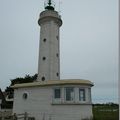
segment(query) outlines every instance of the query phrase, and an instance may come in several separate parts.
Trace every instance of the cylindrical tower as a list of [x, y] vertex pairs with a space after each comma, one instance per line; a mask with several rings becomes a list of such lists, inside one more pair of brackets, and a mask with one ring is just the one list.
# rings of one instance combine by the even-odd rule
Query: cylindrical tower
[[51, 0], [49, 0], [46, 6], [45, 7], [45, 11], [41, 12], [40, 15], [38, 22], [41, 28], [40, 31], [40, 39], [39, 54], [38, 71], [38, 77], [37, 81], [54, 80], [59, 80], [60, 78], [60, 57], [59, 42], [60, 38], [59, 33], [59, 29], [62, 24], [62, 20], [61, 20], [60, 16], [57, 11], [55, 11], [53, 6], [52, 5]]

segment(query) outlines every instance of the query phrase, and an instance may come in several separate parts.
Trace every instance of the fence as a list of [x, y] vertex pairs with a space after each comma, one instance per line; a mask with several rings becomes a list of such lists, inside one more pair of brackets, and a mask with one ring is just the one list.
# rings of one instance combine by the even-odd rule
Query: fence
[[[39, 120], [57, 120], [59, 118], [66, 120], [67, 120], [71, 119], [69, 120], [73, 119], [72, 120], [76, 119], [81, 120], [92, 120], [92, 118], [85, 118], [87, 119], [83, 118], [85, 119], [81, 118], [77, 113], [76, 116], [73, 116], [69, 114], [70, 115], [66, 114], [56, 114], [58, 115], [54, 114], [43, 113], [39, 113]], [[7, 112], [3, 112], [5, 113], [0, 114], [0, 120], [35, 120], [35, 115], [33, 118], [30, 114], [29, 116], [27, 112], [20, 114], [15, 114], [14, 112], [13, 116], [11, 112], [11, 114]]]
[[0, 111], [0, 120], [12, 120], [12, 111]]
[[5, 112], [7, 111], [3, 112], [0, 112], [0, 120], [28, 120], [28, 114], [26, 112], [21, 114], [16, 114], [12, 115], [12, 112], [7, 112], [9, 111]]

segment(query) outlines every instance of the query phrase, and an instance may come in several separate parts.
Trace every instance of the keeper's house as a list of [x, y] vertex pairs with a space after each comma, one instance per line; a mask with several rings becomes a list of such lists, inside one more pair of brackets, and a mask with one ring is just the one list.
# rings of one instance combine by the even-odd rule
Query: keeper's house
[[81, 120], [87, 118], [89, 118], [89, 120], [92, 116], [92, 112], [91, 93], [91, 88], [93, 85], [93, 83], [87, 80], [50, 80], [48, 81], [41, 82], [37, 82], [22, 84], [16, 84], [14, 87], [14, 102], [13, 113], [17, 113], [18, 114], [22, 113], [27, 112], [29, 117], [34, 117], [35, 120], [50, 120], [48, 119], [55, 120]]

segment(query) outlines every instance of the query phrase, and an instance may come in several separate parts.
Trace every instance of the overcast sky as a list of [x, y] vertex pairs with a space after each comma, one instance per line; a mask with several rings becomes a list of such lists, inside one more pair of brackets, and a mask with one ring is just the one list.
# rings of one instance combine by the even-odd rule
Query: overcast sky
[[[60, 31], [60, 46], [61, 68], [61, 79], [87, 79], [93, 81], [95, 86], [92, 89], [92, 94], [93, 102], [117, 102], [118, 67], [118, 0], [61, 0], [59, 9], [59, 0], [54, 0], [56, 3], [56, 10], [58, 10], [62, 16], [63, 24]], [[44, 10], [44, 0], [0, 0], [0, 62], [0, 87], [4, 90], [10, 83], [10, 79], [13, 79], [17, 77], [23, 77], [27, 74], [33, 75], [37, 73], [38, 67], [39, 37], [40, 35], [40, 30], [39, 26], [37, 22], [39, 17], [39, 13]]]

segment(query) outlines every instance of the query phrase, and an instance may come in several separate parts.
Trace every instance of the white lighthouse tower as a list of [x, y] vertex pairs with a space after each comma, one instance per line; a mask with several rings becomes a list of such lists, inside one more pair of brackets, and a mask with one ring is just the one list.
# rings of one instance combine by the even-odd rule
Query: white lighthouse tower
[[59, 43], [59, 29], [62, 24], [62, 20], [61, 20], [60, 16], [57, 11], [54, 10], [54, 6], [51, 0], [48, 0], [46, 4], [45, 5], [45, 11], [41, 12], [38, 22], [41, 28], [40, 31], [40, 43], [39, 54], [38, 71], [38, 77], [37, 81], [57, 80], [61, 79], [60, 78], [60, 61], [59, 54], [60, 56]]
[[59, 35], [59, 29], [62, 24], [62, 21], [58, 13], [54, 9], [54, 7], [51, 1], [52, 0], [48, 0], [46, 6], [45, 4], [45, 9], [40, 15], [38, 22], [41, 28], [40, 31], [40, 46], [39, 53], [38, 72], [38, 76], [37, 81], [29, 83], [17, 84], [16, 85], [10, 87], [14, 88], [14, 97], [13, 110], [13, 114], [15, 113], [16, 116], [19, 117], [19, 115], [23, 114], [23, 112], [27, 114], [27, 118], [25, 119], [32, 120], [91, 120], [93, 116], [92, 111], [92, 110], [91, 87], [94, 85], [91, 81], [82, 79], [66, 79], [60, 80], [60, 59], [59, 54], [60, 56], [59, 43], [60, 42]]

